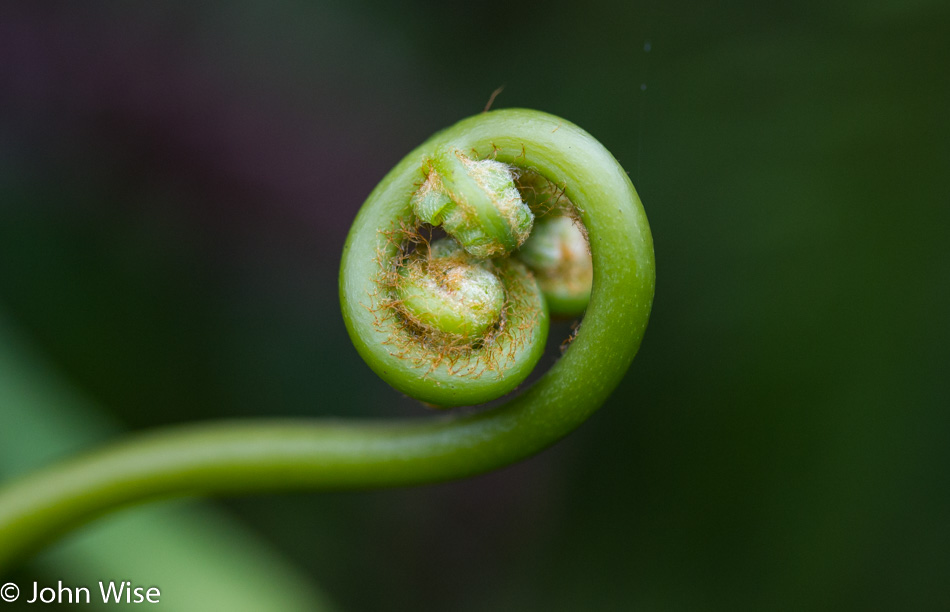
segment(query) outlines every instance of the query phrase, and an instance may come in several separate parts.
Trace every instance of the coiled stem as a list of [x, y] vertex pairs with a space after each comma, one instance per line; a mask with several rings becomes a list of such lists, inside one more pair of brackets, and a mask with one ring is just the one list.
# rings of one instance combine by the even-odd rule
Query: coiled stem
[[623, 376], [639, 347], [652, 305], [654, 274], [652, 241], [644, 211], [629, 179], [611, 155], [585, 131], [557, 117], [529, 110], [506, 110], [477, 115], [438, 134], [404, 159], [376, 188], [360, 212], [345, 247], [340, 286], [344, 317], [362, 355], [376, 371], [401, 363], [410, 377], [419, 373], [407, 360], [395, 358], [383, 343], [387, 338], [365, 300], [379, 291], [380, 251], [395, 255], [398, 247], [384, 237], [385, 230], [411, 218], [411, 198], [426, 178], [422, 169], [435, 150], [455, 149], [532, 170], [563, 188], [588, 231], [594, 271], [592, 296], [582, 326], [566, 354], [536, 383], [499, 407], [467, 415], [436, 415], [400, 421], [256, 421], [195, 425], [145, 434], [41, 471], [0, 491], [0, 567], [69, 528], [121, 506], [153, 498], [200, 493], [227, 493], [300, 488], [336, 489], [401, 486], [460, 478], [507, 465], [547, 447], [579, 425], [604, 402]]

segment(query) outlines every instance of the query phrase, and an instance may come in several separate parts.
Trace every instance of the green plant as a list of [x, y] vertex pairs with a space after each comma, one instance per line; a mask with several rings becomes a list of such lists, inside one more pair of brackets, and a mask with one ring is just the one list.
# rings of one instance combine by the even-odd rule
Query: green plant
[[[409, 485], [455, 479], [498, 468], [540, 451], [573, 430], [604, 402], [624, 374], [639, 347], [652, 304], [654, 277], [652, 241], [644, 211], [629, 179], [614, 158], [585, 131], [557, 117], [530, 110], [502, 110], [475, 116], [439, 133], [404, 158], [374, 190], [356, 218], [344, 251], [339, 285], [343, 315], [358, 351], [373, 369], [402, 392], [441, 405], [472, 404], [506, 394], [534, 367], [546, 327], [546, 305], [530, 274], [511, 254], [526, 236], [527, 215], [477, 211], [486, 224], [473, 223], [465, 207], [481, 197], [488, 206], [509, 188], [501, 174], [473, 181], [488, 186], [488, 195], [472, 195], [470, 180], [458, 174], [461, 167], [489, 159], [499, 164], [475, 172], [531, 172], [545, 178], [567, 196], [588, 234], [593, 264], [593, 288], [583, 323], [566, 353], [539, 381], [500, 406], [464, 415], [440, 415], [404, 421], [277, 421], [233, 422], [185, 426], [142, 435], [50, 468], [8, 486], [0, 495], [0, 567], [70, 528], [123, 505], [159, 497], [200, 493], [228, 493], [296, 488], [339, 489]], [[424, 320], [429, 297], [417, 297], [406, 283], [421, 285], [411, 266], [444, 271], [449, 264], [432, 264], [434, 258], [477, 267], [500, 276], [505, 297], [502, 304], [488, 296], [488, 323], [459, 322], [451, 312]], [[414, 208], [423, 207], [430, 222], [445, 222], [451, 208], [462, 209], [463, 217], [447, 223], [461, 245], [429, 245]], [[429, 183], [434, 168], [441, 178], [440, 186]], [[510, 226], [498, 219], [517, 218]], [[476, 235], [488, 227], [487, 237]]]

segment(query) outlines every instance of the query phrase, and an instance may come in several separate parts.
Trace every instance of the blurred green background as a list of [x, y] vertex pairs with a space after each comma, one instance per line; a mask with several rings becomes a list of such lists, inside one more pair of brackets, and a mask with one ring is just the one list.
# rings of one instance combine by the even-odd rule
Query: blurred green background
[[[400, 158], [432, 133], [482, 109], [494, 89], [505, 86], [494, 107], [531, 107], [564, 116], [599, 138], [628, 170], [648, 213], [655, 241], [658, 284], [652, 320], [638, 358], [612, 399], [576, 433], [543, 455], [491, 475], [440, 486], [366, 493], [269, 495], [216, 501], [210, 509], [318, 588], [341, 610], [735, 610], [950, 609], [950, 181], [950, 5], [938, 0], [768, 3], [633, 2], [447, 3], [446, 2], [12, 3], [0, 10], [0, 312], [24, 341], [0, 347], [12, 365], [42, 360], [44, 371], [126, 431], [221, 417], [419, 415], [425, 412], [372, 375], [351, 346], [338, 311], [336, 275], [345, 234], [364, 197]], [[25, 445], [47, 461], [86, 443], [55, 447], [0, 388], [0, 446]], [[41, 559], [15, 574], [19, 581], [59, 577]], [[72, 400], [63, 400], [57, 423], [74, 418]]]

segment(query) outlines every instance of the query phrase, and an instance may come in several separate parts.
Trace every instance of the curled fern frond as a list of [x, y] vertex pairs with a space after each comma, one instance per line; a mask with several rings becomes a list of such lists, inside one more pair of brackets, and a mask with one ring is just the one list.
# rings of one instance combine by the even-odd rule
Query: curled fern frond
[[[475, 412], [386, 421], [263, 420], [190, 425], [140, 435], [45, 469], [0, 489], [0, 568], [55, 536], [116, 508], [147, 499], [203, 493], [232, 493], [284, 489], [331, 489], [389, 487], [455, 479], [499, 468], [536, 453], [570, 432], [601, 406], [622, 378], [638, 350], [651, 310], [654, 287], [653, 245], [645, 213], [628, 176], [609, 152], [585, 131], [557, 117], [531, 110], [503, 110], [475, 115], [434, 136], [399, 163], [374, 190], [356, 218], [344, 250], [339, 287], [344, 320], [357, 349], [372, 369], [402, 392], [441, 405], [474, 404], [509, 393], [535, 365], [547, 327], [546, 302], [531, 273], [516, 259], [527, 216], [515, 211], [481, 212], [445, 227], [452, 206], [468, 216], [471, 203], [511, 205], [507, 185], [533, 173], [562, 192], [589, 240], [593, 277], [585, 318], [562, 358], [528, 388], [496, 407]], [[448, 243], [428, 244], [419, 231], [438, 222], [467, 250], [464, 256]], [[454, 273], [463, 285], [463, 300], [432, 287]], [[487, 161], [504, 165], [475, 169], [496, 176], [459, 178], [454, 172]], [[487, 223], [489, 240], [472, 239], [472, 219], [485, 217]], [[472, 184], [489, 192], [471, 195]], [[482, 250], [493, 239], [502, 245]]]

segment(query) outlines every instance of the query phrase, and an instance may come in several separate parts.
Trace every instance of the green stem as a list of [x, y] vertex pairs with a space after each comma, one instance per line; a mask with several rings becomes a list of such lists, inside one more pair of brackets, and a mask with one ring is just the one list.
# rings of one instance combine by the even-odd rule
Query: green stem
[[466, 416], [441, 415], [417, 419], [376, 422], [278, 421], [236, 422], [182, 427], [141, 436], [47, 469], [0, 491], [0, 567], [64, 531], [115, 508], [153, 498], [203, 493], [231, 493], [285, 489], [340, 489], [403, 486], [449, 480], [487, 471], [518, 461], [547, 447], [578, 426], [605, 401], [625, 373], [638, 349], [652, 305], [654, 270], [652, 241], [643, 209], [629, 179], [613, 157], [586, 132], [559, 118], [528, 110], [505, 110], [475, 116], [435, 136], [400, 163], [374, 191], [359, 214], [345, 248], [340, 287], [345, 320], [361, 354], [375, 371], [397, 366], [406, 378], [404, 387], [432, 384], [379, 344], [382, 332], [364, 302], [374, 291], [379, 268], [380, 230], [409, 215], [409, 200], [423, 177], [420, 169], [436, 147], [453, 147], [486, 157], [494, 153], [499, 161], [533, 169], [561, 186], [577, 208], [589, 234], [594, 268], [593, 292], [584, 321], [569, 350], [536, 384], [499, 407]]

